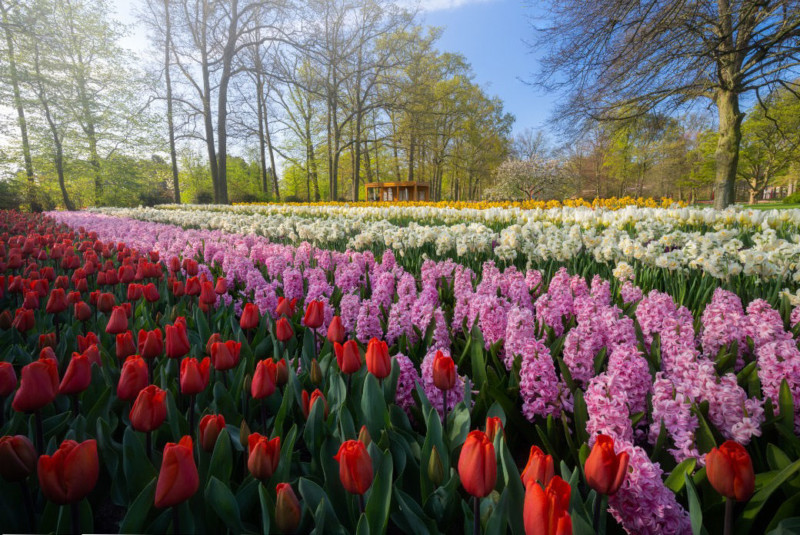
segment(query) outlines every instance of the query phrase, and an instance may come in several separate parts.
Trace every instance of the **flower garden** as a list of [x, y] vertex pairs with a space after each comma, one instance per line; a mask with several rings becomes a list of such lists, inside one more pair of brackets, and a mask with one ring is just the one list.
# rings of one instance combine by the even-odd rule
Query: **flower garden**
[[0, 525], [4, 532], [244, 533], [509, 533], [520, 534], [797, 532], [800, 527], [800, 211], [718, 211], [647, 202], [617, 202], [604, 206], [287, 205], [179, 206], [33, 214], [0, 211]]

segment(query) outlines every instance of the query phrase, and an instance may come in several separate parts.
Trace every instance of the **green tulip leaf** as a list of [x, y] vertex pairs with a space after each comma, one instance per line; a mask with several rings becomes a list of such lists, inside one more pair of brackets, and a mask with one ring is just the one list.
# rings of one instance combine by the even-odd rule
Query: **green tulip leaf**
[[224, 484], [228, 486], [233, 468], [233, 457], [230, 436], [225, 428], [219, 434], [212, 455], [209, 467], [209, 478], [214, 477]]
[[240, 515], [238, 504], [233, 493], [228, 486], [212, 475], [205, 489], [204, 495], [206, 502], [233, 533], [239, 533], [243, 530]]

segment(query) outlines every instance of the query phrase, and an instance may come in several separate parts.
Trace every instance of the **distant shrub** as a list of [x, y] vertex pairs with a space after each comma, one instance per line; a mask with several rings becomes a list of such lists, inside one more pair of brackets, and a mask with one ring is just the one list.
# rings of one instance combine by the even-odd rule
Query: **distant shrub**
[[300, 198], [294, 195], [289, 195], [291, 196], [287, 196], [284, 198], [284, 202], [291, 203], [296, 203], [303, 202]]
[[195, 204], [211, 204], [215, 201], [212, 193], [207, 191], [198, 191], [195, 195], [193, 202]]
[[173, 202], [174, 198], [171, 191], [164, 187], [160, 187], [144, 191], [139, 194], [139, 202], [141, 206], [152, 207], [161, 204], [165, 204]]
[[800, 203], [800, 191], [798, 191], [784, 198], [782, 202], [785, 204], [796, 204]]

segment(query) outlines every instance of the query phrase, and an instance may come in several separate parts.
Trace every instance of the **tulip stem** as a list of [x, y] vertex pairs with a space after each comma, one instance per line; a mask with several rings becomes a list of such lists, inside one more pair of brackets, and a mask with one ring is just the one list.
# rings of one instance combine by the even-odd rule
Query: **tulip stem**
[[55, 335], [56, 345], [58, 345], [60, 336], [60, 323], [59, 319], [60, 313], [56, 313], [55, 312], [54, 317]]
[[362, 515], [365, 511], [365, 503], [363, 494], [359, 494], [358, 496], [358, 500], [360, 512]]
[[181, 534], [180, 527], [180, 521], [178, 507], [173, 505], [172, 510], [173, 528], [173, 532], [177, 535]]
[[261, 425], [264, 433], [267, 434], [267, 430], [266, 421], [267, 417], [266, 404], [266, 398], [261, 400], [260, 409]]
[[724, 528], [723, 535], [731, 535], [733, 530], [733, 517], [735, 501], [730, 498], [726, 498]]
[[194, 423], [195, 417], [195, 394], [190, 395], [189, 418], [189, 429], [190, 435], [193, 439], [194, 435], [195, 427]]
[[147, 359], [148, 367], [149, 383], [151, 384], [155, 384], [153, 383], [154, 369], [154, 358], [149, 358], [151, 359]]
[[152, 460], [152, 441], [151, 432], [147, 430], [146, 435], [146, 453], [147, 457], [151, 462]]
[[78, 394], [73, 394], [71, 397], [71, 401], [73, 417], [77, 418], [79, 414], [79, 403]]
[[473, 522], [473, 535], [479, 535], [481, 527], [480, 524], [480, 512], [479, 499], [476, 495], [473, 498], [473, 511], [474, 515]]
[[6, 402], [5, 396], [0, 395], [0, 428], [1, 430], [5, 423], [5, 400]]
[[36, 531], [35, 522], [35, 516], [33, 502], [31, 496], [29, 487], [26, 479], [23, 479], [20, 483], [21, 490], [23, 497], [23, 499], [28, 517], [29, 525], [32, 533]]
[[447, 412], [448, 390], [443, 390], [443, 413], [442, 420], [443, 432], [444, 436], [447, 436]]
[[79, 502], [75, 502], [70, 505], [72, 535], [81, 535], [80, 516], [80, 511]]
[[44, 442], [43, 425], [41, 413], [38, 409], [34, 414], [35, 415], [36, 437], [36, 445], [37, 451], [40, 456], [44, 454]]
[[602, 513], [605, 509], [606, 495], [601, 494], [597, 494], [595, 499], [593, 511], [593, 526], [596, 534], [605, 534], [605, 517], [601, 517]]

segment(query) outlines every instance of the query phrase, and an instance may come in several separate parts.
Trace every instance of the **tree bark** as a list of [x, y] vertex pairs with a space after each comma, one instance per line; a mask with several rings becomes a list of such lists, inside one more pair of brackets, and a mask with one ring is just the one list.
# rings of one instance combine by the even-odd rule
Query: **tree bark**
[[715, 155], [716, 163], [716, 173], [714, 207], [718, 209], [723, 209], [735, 202], [735, 185], [739, 155], [739, 150], [741, 139], [741, 125], [744, 115], [740, 112], [738, 94], [733, 91], [721, 89], [717, 92], [716, 101], [719, 117], [719, 137]]
[[256, 51], [256, 64], [255, 68], [256, 72], [257, 117], [258, 123], [259, 151], [261, 166], [261, 172], [262, 192], [268, 193], [267, 169], [264, 128], [263, 96], [263, 82], [261, 79], [261, 66], [260, 57]]
[[165, 56], [164, 61], [166, 92], [167, 114], [168, 133], [172, 176], [173, 180], [174, 198], [175, 203], [181, 204], [179, 177], [175, 141], [174, 117], [173, 113], [172, 90], [170, 68], [170, 63], [171, 23], [170, 19], [169, 0], [164, 0], [165, 22]]
[[27, 124], [19, 84], [19, 78], [16, 66], [16, 60], [13, 41], [7, 14], [7, 8], [4, 2], [0, 1], [0, 8], [2, 11], [2, 19], [5, 32], [7, 47], [9, 75], [11, 80], [14, 102], [18, 117], [18, 123], [20, 130], [24, 163], [27, 180], [27, 198], [31, 212], [40, 212], [42, 208], [36, 197], [35, 181], [33, 171], [32, 160], [28, 135]]

